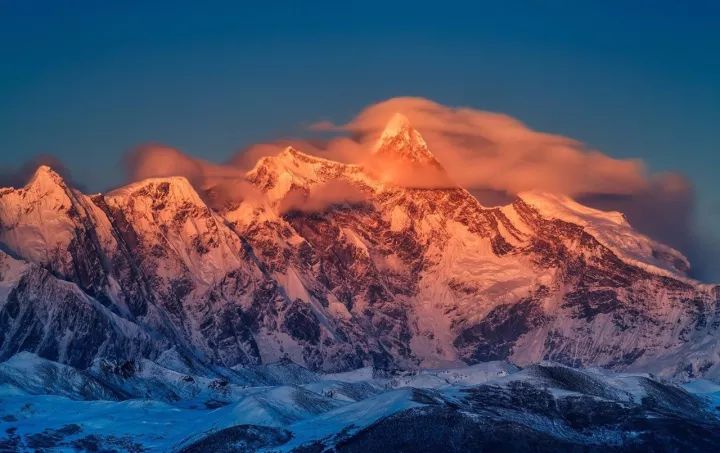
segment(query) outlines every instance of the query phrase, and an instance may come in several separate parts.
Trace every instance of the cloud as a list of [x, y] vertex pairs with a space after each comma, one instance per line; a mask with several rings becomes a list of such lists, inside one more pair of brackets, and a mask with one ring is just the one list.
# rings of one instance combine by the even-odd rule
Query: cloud
[[286, 139], [250, 145], [236, 153], [230, 159], [227, 164], [243, 170], [250, 170], [261, 157], [277, 155], [289, 146], [315, 156], [346, 163], [362, 163], [369, 155], [369, 144], [356, 138], [344, 136], [339, 136], [328, 139]]
[[241, 169], [234, 165], [213, 163], [190, 156], [177, 149], [160, 144], [149, 144], [138, 147], [128, 154], [125, 159], [128, 181], [136, 181], [154, 177], [185, 176], [208, 204], [214, 208], [227, 208], [249, 199], [257, 199], [261, 197], [260, 192], [245, 179], [245, 172]]
[[367, 195], [354, 185], [344, 181], [329, 181], [329, 182], [315, 186], [308, 192], [295, 189], [288, 192], [280, 204], [279, 209], [281, 214], [289, 213], [295, 211], [308, 213], [321, 212], [332, 206], [344, 204], [356, 205], [364, 202], [368, 199]]
[[[333, 126], [325, 122], [314, 125], [314, 129], [339, 130], [350, 133], [361, 149], [368, 149], [378, 138], [388, 120], [397, 112], [404, 114], [427, 142], [430, 149], [456, 183], [465, 188], [501, 191], [513, 194], [527, 190], [542, 190], [576, 196], [588, 193], [630, 194], [648, 187], [648, 178], [642, 161], [630, 159], [616, 159], [586, 147], [578, 141], [562, 136], [534, 131], [515, 119], [506, 115], [465, 108], [452, 108], [421, 98], [395, 98], [369, 106], [348, 123], [340, 126]], [[333, 153], [337, 145], [331, 142], [328, 152]], [[336, 157], [348, 159], [345, 155]]]
[[130, 182], [157, 177], [184, 176], [193, 184], [201, 186], [208, 169], [216, 167], [216, 165], [191, 157], [176, 149], [160, 144], [147, 144], [137, 148], [127, 155], [125, 159]]
[[[215, 209], [231, 208], [246, 200], [257, 201], [262, 200], [264, 196], [259, 189], [246, 180], [245, 175], [262, 157], [276, 155], [290, 145], [309, 153], [330, 157], [330, 153], [327, 142], [316, 142], [305, 140], [293, 140], [253, 145], [237, 153], [227, 162], [223, 164], [212, 163], [186, 154], [179, 150], [162, 144], [149, 144], [138, 147], [127, 155], [125, 159], [128, 183], [154, 177], [185, 176], [208, 204]], [[367, 195], [353, 185], [340, 181], [331, 181], [313, 188], [308, 194], [296, 189], [290, 191], [279, 204], [278, 211], [282, 214], [294, 211], [301, 212], [321, 212], [333, 205], [348, 204], [358, 204], [367, 200]], [[344, 139], [336, 139], [334, 144], [344, 143]]]
[[387, 182], [391, 182], [395, 185], [408, 188], [419, 189], [433, 189], [454, 188], [458, 186], [448, 175], [446, 171], [441, 167], [429, 164], [409, 164], [399, 159], [392, 159], [385, 156], [372, 156], [362, 163], [367, 173], [377, 180]]

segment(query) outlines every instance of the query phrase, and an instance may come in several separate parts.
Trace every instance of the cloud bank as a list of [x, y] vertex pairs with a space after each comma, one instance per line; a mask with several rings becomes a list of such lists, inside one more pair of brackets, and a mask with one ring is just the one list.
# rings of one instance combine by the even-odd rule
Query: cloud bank
[[321, 212], [332, 206], [345, 204], [354, 205], [360, 204], [367, 200], [367, 195], [355, 186], [349, 183], [342, 181], [330, 181], [312, 188], [308, 193], [296, 190], [291, 190], [281, 202], [278, 210], [283, 214], [295, 211], [297, 212], [312, 213]]

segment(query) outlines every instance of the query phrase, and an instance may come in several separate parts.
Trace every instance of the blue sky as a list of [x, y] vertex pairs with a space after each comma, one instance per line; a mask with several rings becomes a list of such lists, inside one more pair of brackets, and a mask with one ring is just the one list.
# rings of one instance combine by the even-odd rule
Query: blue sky
[[369, 104], [395, 96], [422, 96], [450, 106], [465, 106], [510, 114], [535, 129], [573, 137], [614, 157], [641, 157], [652, 171], [680, 171], [694, 183], [698, 194], [697, 224], [705, 233], [720, 231], [720, 187], [716, 176], [720, 161], [720, 3], [710, 1], [390, 2], [262, 2], [268, 5], [247, 6], [249, 2], [61, 1], [0, 0], [0, 168], [15, 168], [36, 153], [57, 155], [90, 190], [101, 190], [123, 181], [121, 158], [129, 149], [146, 142], [161, 142], [216, 162], [251, 143], [302, 134], [307, 124], [324, 119], [342, 123]]

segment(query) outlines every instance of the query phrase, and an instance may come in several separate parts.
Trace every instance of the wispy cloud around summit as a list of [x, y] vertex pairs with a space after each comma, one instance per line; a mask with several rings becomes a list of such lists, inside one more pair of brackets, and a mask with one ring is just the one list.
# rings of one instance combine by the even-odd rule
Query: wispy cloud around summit
[[515, 193], [527, 190], [539, 190], [562, 193], [575, 196], [590, 193], [629, 194], [645, 188], [650, 184], [642, 161], [617, 159], [587, 148], [581, 142], [562, 136], [534, 131], [510, 116], [468, 108], [452, 108], [423, 98], [403, 97], [387, 100], [367, 107], [347, 124], [336, 126], [326, 122], [314, 124], [315, 129], [342, 131], [350, 133], [360, 145], [369, 145], [377, 139], [388, 120], [396, 111], [404, 114], [413, 126], [420, 131], [432, 151], [454, 180], [463, 187], [489, 189]]

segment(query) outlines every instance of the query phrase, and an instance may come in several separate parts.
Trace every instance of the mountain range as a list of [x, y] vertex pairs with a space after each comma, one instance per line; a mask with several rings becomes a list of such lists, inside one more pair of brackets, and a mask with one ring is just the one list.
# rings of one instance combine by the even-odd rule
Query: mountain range
[[247, 189], [241, 198], [223, 196], [228, 184], [198, 187], [182, 176], [145, 179], [103, 194], [84, 195], [47, 166], [40, 166], [25, 187], [0, 189], [0, 362], [24, 351], [83, 371], [108, 361], [119, 365], [143, 359], [180, 372], [207, 374], [225, 368], [252, 366], [287, 360], [318, 372], [340, 372], [366, 367], [404, 370], [458, 366], [503, 359], [521, 367], [546, 360], [574, 367], [600, 367], [621, 371], [644, 371], [671, 378], [720, 377], [720, 286], [698, 282], [688, 276], [690, 264], [682, 254], [635, 231], [622, 214], [588, 208], [563, 195], [534, 192], [520, 193], [510, 205], [485, 207], [469, 191], [455, 185], [420, 135], [403, 116], [393, 116], [364, 164], [347, 164], [315, 157], [291, 147], [274, 156], [264, 157], [236, 183]]

